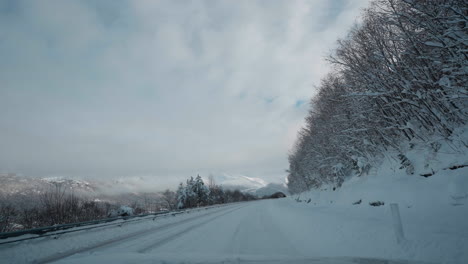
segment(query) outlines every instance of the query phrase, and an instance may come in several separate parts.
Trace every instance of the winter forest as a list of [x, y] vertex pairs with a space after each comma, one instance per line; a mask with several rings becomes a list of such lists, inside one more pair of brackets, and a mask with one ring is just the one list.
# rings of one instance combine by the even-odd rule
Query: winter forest
[[294, 147], [289, 154], [288, 186], [291, 193], [296, 193], [324, 186], [340, 187], [346, 177], [365, 175], [379, 163], [385, 153], [393, 152], [408, 174], [414, 174], [411, 162], [404, 154], [416, 145], [434, 152], [438, 151], [442, 143], [466, 149], [468, 143], [459, 130], [467, 123], [468, 67], [467, 40], [468, 4], [463, 0], [428, 1], [406, 0], [376, 0], [362, 13], [362, 22], [353, 27], [345, 38], [338, 41], [336, 48], [327, 59], [334, 69], [321, 82], [318, 93], [311, 101], [310, 109]]

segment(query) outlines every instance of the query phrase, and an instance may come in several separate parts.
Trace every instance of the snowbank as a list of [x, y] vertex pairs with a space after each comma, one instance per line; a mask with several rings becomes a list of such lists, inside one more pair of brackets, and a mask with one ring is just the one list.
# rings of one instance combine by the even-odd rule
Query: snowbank
[[[296, 206], [307, 208], [335, 208], [334, 210], [341, 213], [336, 217], [350, 217], [345, 221], [356, 221], [367, 222], [367, 227], [353, 226], [355, 232], [369, 235], [364, 240], [358, 234], [354, 237], [360, 241], [353, 241], [352, 235], [347, 243], [351, 243], [350, 248], [360, 244], [363, 247], [376, 248], [376, 244], [383, 243], [389, 252], [382, 251], [380, 254], [398, 258], [427, 261], [442, 263], [468, 263], [468, 165], [468, 156], [457, 148], [452, 148], [447, 144], [440, 147], [436, 152], [416, 146], [404, 153], [413, 166], [413, 174], [409, 176], [405, 168], [401, 168], [401, 160], [397, 158], [397, 153], [386, 153], [386, 157], [377, 169], [372, 169], [369, 175], [359, 177], [355, 176], [344, 182], [341, 188], [334, 190], [328, 187], [296, 195], [290, 198], [296, 201]], [[381, 229], [383, 224], [387, 229], [392, 229], [390, 203], [398, 203], [400, 210], [406, 240], [398, 246], [392, 231], [390, 239], [384, 240], [380, 237], [383, 231], [372, 232]], [[369, 206], [375, 202], [382, 202], [383, 206]]]

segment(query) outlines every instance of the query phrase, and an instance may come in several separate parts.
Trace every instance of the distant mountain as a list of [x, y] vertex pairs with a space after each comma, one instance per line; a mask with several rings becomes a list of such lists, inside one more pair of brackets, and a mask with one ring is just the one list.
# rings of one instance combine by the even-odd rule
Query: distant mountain
[[61, 177], [50, 177], [46, 178], [41, 178], [42, 181], [54, 186], [58, 186], [59, 185], [66, 189], [85, 194], [96, 193], [96, 192], [99, 188], [97, 187], [97, 183], [93, 183], [86, 181], [83, 180], [69, 179]]
[[49, 190], [58, 186], [67, 191], [71, 191], [75, 194], [91, 197], [99, 197], [105, 195], [110, 196], [126, 193], [143, 193], [156, 192], [153, 188], [156, 184], [151, 178], [135, 177], [112, 179], [89, 180], [73, 179], [62, 177], [54, 177], [38, 178], [21, 176], [13, 173], [0, 173], [0, 194], [6, 195], [31, 194], [39, 194]]
[[267, 183], [263, 179], [250, 177], [244, 175], [236, 174], [221, 173], [213, 176], [215, 180], [216, 184], [223, 186], [226, 189], [238, 189], [244, 192], [254, 192], [258, 189], [267, 186]]
[[97, 201], [106, 202], [113, 204], [117, 204], [145, 206], [150, 208], [163, 203], [160, 192], [148, 192], [139, 187], [144, 183], [144, 179], [139, 179], [96, 181], [91, 182], [83, 180], [71, 179], [60, 177], [36, 178], [25, 177], [11, 173], [0, 173], [0, 198], [13, 198], [8, 200], [16, 205], [20, 204], [24, 207], [38, 203], [40, 195], [49, 191], [53, 191], [58, 186], [67, 192], [71, 192], [76, 195]]
[[39, 194], [51, 189], [56, 187], [54, 186], [60, 186], [66, 190], [72, 191], [77, 194], [83, 195], [87, 195], [94, 194], [98, 188], [94, 185], [86, 181], [62, 178], [58, 177], [42, 178], [32, 178], [20, 176], [13, 173], [4, 173], [0, 175], [0, 194], [5, 195], [20, 195]]
[[[113, 193], [111, 194], [120, 193], [133, 193], [150, 192], [154, 192], [161, 191], [164, 186], [166, 185], [162, 185], [160, 180], [156, 177], [148, 176], [131, 176], [127, 177], [123, 177], [110, 179], [102, 179], [99, 183], [102, 191], [106, 193]], [[177, 184], [172, 185], [174, 186], [169, 186], [169, 188], [174, 190], [177, 188]]]

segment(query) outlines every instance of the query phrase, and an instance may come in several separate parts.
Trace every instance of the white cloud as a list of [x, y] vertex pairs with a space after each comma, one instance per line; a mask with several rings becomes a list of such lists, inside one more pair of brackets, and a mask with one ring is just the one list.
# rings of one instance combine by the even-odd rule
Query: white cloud
[[338, 1], [318, 0], [314, 1], [248, 1], [112, 1], [107, 3], [68, 1], [11, 1], [13, 7], [0, 7], [0, 65], [0, 129], [4, 132], [0, 137], [0, 170], [20, 172], [30, 175], [115, 176], [153, 175], [163, 182], [171, 182], [199, 172], [222, 171], [263, 178], [270, 181], [282, 181], [287, 165], [287, 154], [295, 139], [295, 134], [307, 111], [307, 103], [296, 107], [296, 101], [307, 101], [315, 92], [313, 87], [328, 69], [323, 59], [338, 37], [344, 36], [367, 1], [342, 0]]

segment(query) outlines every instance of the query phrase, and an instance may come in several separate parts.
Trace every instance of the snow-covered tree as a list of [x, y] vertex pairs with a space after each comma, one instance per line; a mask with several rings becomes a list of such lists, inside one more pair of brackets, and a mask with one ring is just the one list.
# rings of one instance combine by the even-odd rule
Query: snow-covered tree
[[189, 208], [196, 207], [198, 203], [198, 196], [196, 192], [195, 191], [195, 181], [192, 176], [191, 178], [186, 181], [185, 194], [186, 192], [186, 199], [185, 204], [187, 208]]
[[195, 179], [192, 177], [186, 181], [185, 187], [181, 182], [177, 191], [177, 206], [179, 209], [184, 208], [189, 208], [206, 205], [210, 204], [210, 189], [204, 183], [201, 177], [198, 175]]
[[448, 139], [459, 126], [466, 124], [468, 115], [467, 85], [468, 81], [468, 56], [467, 47], [468, 35], [466, 30], [468, 7], [464, 0], [419, 1], [409, 0], [374, 0], [363, 14], [362, 23], [351, 30], [346, 38], [339, 40], [337, 48], [329, 58], [334, 70], [322, 80], [317, 96], [311, 102], [311, 109], [306, 119], [306, 125], [299, 133], [296, 143], [289, 156], [288, 185], [291, 192], [299, 192], [326, 184], [334, 185], [339, 187], [346, 177], [354, 174], [361, 175], [366, 174], [384, 150], [393, 149], [399, 151], [402, 146], [414, 140], [430, 143], [432, 138]]
[[187, 197], [186, 193], [186, 189], [181, 182], [179, 185], [176, 193], [177, 197], [177, 208], [180, 209], [186, 208], [186, 201]]
[[209, 205], [209, 199], [210, 189], [204, 183], [200, 175], [197, 175], [197, 176], [194, 182], [193, 188], [193, 192], [196, 194], [197, 198], [197, 206]]
[[215, 184], [212, 184], [210, 188], [209, 199], [209, 203], [212, 204], [222, 204], [226, 202], [225, 197], [225, 193], [222, 187]]

